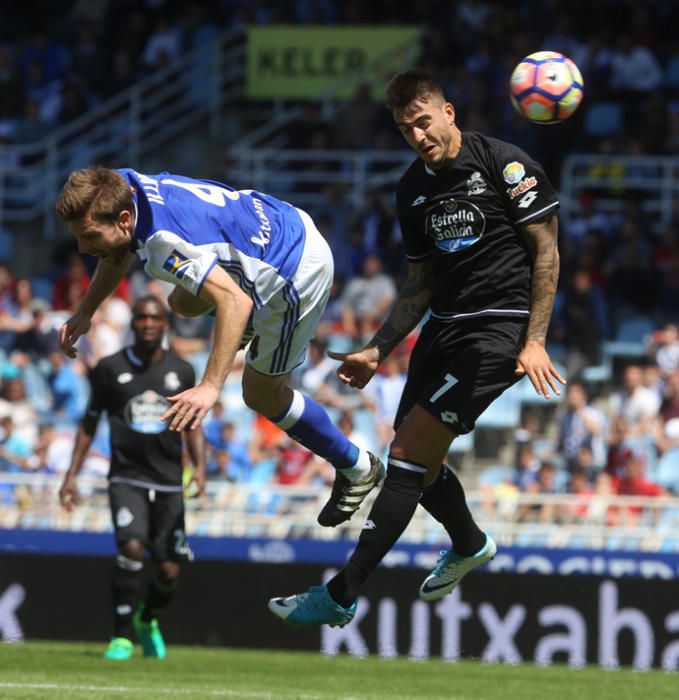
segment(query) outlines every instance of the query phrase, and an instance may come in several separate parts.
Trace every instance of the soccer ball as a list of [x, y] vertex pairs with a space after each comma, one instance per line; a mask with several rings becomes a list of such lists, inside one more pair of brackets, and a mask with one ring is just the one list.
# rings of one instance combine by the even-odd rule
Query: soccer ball
[[567, 119], [575, 112], [583, 98], [583, 81], [581, 73], [573, 61], [560, 53], [552, 51], [541, 51], [529, 55], [520, 62], [513, 71], [510, 81], [510, 97], [513, 105], [521, 115], [538, 124], [555, 124]]

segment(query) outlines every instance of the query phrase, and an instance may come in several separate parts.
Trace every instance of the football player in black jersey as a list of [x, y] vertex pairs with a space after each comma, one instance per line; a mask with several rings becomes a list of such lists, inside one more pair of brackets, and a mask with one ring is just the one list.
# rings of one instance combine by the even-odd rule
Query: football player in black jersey
[[[104, 411], [108, 413], [112, 456], [109, 474], [109, 497], [118, 551], [112, 582], [114, 617], [114, 634], [104, 656], [116, 660], [128, 659], [132, 655], [134, 631], [146, 657], [164, 658], [167, 650], [155, 616], [171, 601], [182, 561], [192, 557], [185, 534], [182, 476], [182, 433], [169, 430], [162, 417], [170, 405], [165, 397], [194, 386], [195, 376], [191, 365], [161, 347], [168, 324], [167, 310], [158, 298], [147, 295], [134, 304], [132, 321], [133, 345], [100, 361], [90, 376], [91, 396], [88, 408], [79, 428], [70, 465], [60, 490], [60, 502], [71, 511], [80, 501], [75, 479], [94, 437], [100, 415]], [[201, 430], [186, 430], [184, 434], [194, 470], [195, 495], [202, 494], [205, 478], [204, 436]], [[154, 559], [154, 572], [143, 604], [139, 607], [144, 554], [148, 550]]]
[[272, 613], [297, 624], [346, 624], [353, 616], [360, 587], [403, 532], [419, 502], [446, 530], [454, 543], [420, 587], [420, 598], [435, 601], [453, 590], [465, 574], [494, 557], [496, 543], [474, 523], [461, 485], [454, 473], [441, 465], [454, 438], [473, 429], [477, 418], [491, 402], [521, 377], [527, 374], [537, 393], [547, 399], [565, 383], [544, 348], [560, 270], [557, 240], [556, 195], [541, 166], [519, 148], [475, 132], [461, 132], [455, 122], [454, 106], [447, 102], [439, 85], [425, 73], [409, 71], [396, 75], [385, 88], [386, 102], [402, 135], [418, 155], [397, 186], [397, 205], [410, 271], [392, 312], [371, 341], [358, 353], [328, 353], [342, 362], [337, 374], [348, 385], [363, 389], [386, 356], [411, 332], [430, 308], [431, 316], [422, 329], [411, 358], [408, 378], [395, 421], [396, 434], [390, 448], [387, 478], [374, 503], [356, 549], [345, 567], [326, 585], [303, 594], [269, 601]]

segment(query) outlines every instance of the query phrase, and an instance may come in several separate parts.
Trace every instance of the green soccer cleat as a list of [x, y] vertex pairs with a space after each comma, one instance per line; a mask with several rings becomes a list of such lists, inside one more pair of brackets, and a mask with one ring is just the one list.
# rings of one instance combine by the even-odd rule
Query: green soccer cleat
[[146, 622], [141, 619], [141, 614], [142, 608], [140, 607], [134, 615], [133, 620], [135, 630], [138, 639], [142, 647], [144, 657], [162, 659], [166, 658], [166, 646], [156, 618], [152, 619], [150, 622]]
[[110, 641], [108, 646], [103, 656], [105, 659], [114, 660], [127, 660], [133, 655], [134, 645], [132, 641], [123, 637], [113, 637]]
[[471, 556], [465, 557], [458, 556], [451, 550], [442, 550], [438, 564], [426, 578], [419, 589], [419, 598], [428, 602], [437, 601], [454, 590], [466, 574], [484, 564], [495, 556], [497, 549], [496, 542], [486, 533], [486, 541], [484, 545], [478, 552]]
[[271, 598], [268, 605], [269, 610], [276, 616], [289, 624], [306, 627], [327, 624], [333, 627], [342, 627], [350, 622], [353, 618], [358, 604], [353, 603], [349, 608], [345, 608], [336, 603], [331, 597], [326, 586], [313, 586], [306, 593], [285, 597]]

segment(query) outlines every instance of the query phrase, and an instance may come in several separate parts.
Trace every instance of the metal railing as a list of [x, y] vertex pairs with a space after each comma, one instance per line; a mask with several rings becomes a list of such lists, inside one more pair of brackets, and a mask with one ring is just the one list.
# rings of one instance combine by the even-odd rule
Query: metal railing
[[[553, 547], [576, 547], [649, 551], [679, 551], [679, 497], [644, 498], [593, 494], [585, 496], [562, 494], [543, 495], [520, 493], [506, 488], [502, 493], [489, 490], [470, 491], [467, 495], [468, 503], [482, 526], [504, 545], [518, 544]], [[374, 494], [357, 516], [343, 526], [332, 529], [318, 527], [316, 519], [329, 494], [327, 487], [234, 484], [221, 481], [208, 481], [206, 493], [200, 500], [187, 499], [187, 528], [190, 533], [212, 536], [243, 536], [281, 538], [303, 537], [326, 540], [357, 540]], [[105, 480], [82, 475], [79, 482], [83, 502], [70, 514], [59, 507], [57, 496], [62, 477], [52, 474], [0, 474], [0, 528], [27, 528], [103, 532], [112, 529]], [[402, 539], [407, 542], [431, 544], [446, 541], [441, 525], [419, 508]]]
[[563, 163], [561, 177], [562, 210], [567, 218], [573, 216], [579, 209], [579, 199], [582, 194], [589, 193], [595, 198], [598, 210], [610, 213], [620, 213], [629, 200], [638, 200], [652, 229], [658, 232], [671, 223], [673, 216], [673, 206], [679, 193], [679, 158], [670, 156], [587, 155], [577, 154], [567, 157]]
[[134, 164], [160, 145], [179, 135], [198, 122], [207, 119], [210, 136], [217, 137], [220, 131], [223, 106], [242, 96], [245, 55], [243, 31], [227, 34], [188, 53], [172, 64], [146, 77], [127, 90], [107, 100], [74, 121], [55, 130], [40, 142], [22, 145], [7, 145], [0, 147], [0, 223], [26, 221], [44, 217], [45, 236], [53, 236], [55, 229], [53, 204], [63, 180], [74, 169], [103, 161]]

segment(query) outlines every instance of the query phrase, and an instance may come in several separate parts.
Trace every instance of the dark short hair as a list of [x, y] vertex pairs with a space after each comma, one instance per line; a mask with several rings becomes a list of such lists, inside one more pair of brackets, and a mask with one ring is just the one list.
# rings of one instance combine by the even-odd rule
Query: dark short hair
[[442, 89], [438, 82], [429, 74], [420, 70], [407, 70], [394, 75], [387, 84], [384, 91], [386, 107], [392, 111], [405, 108], [413, 101], [419, 99], [427, 100], [433, 96], [445, 101], [445, 97]]
[[167, 319], [168, 317], [167, 308], [160, 298], [154, 295], [149, 294], [139, 298], [133, 303], [132, 310], [133, 318], [139, 313], [139, 309], [143, 304], [150, 303], [156, 304], [160, 308], [163, 318]]

